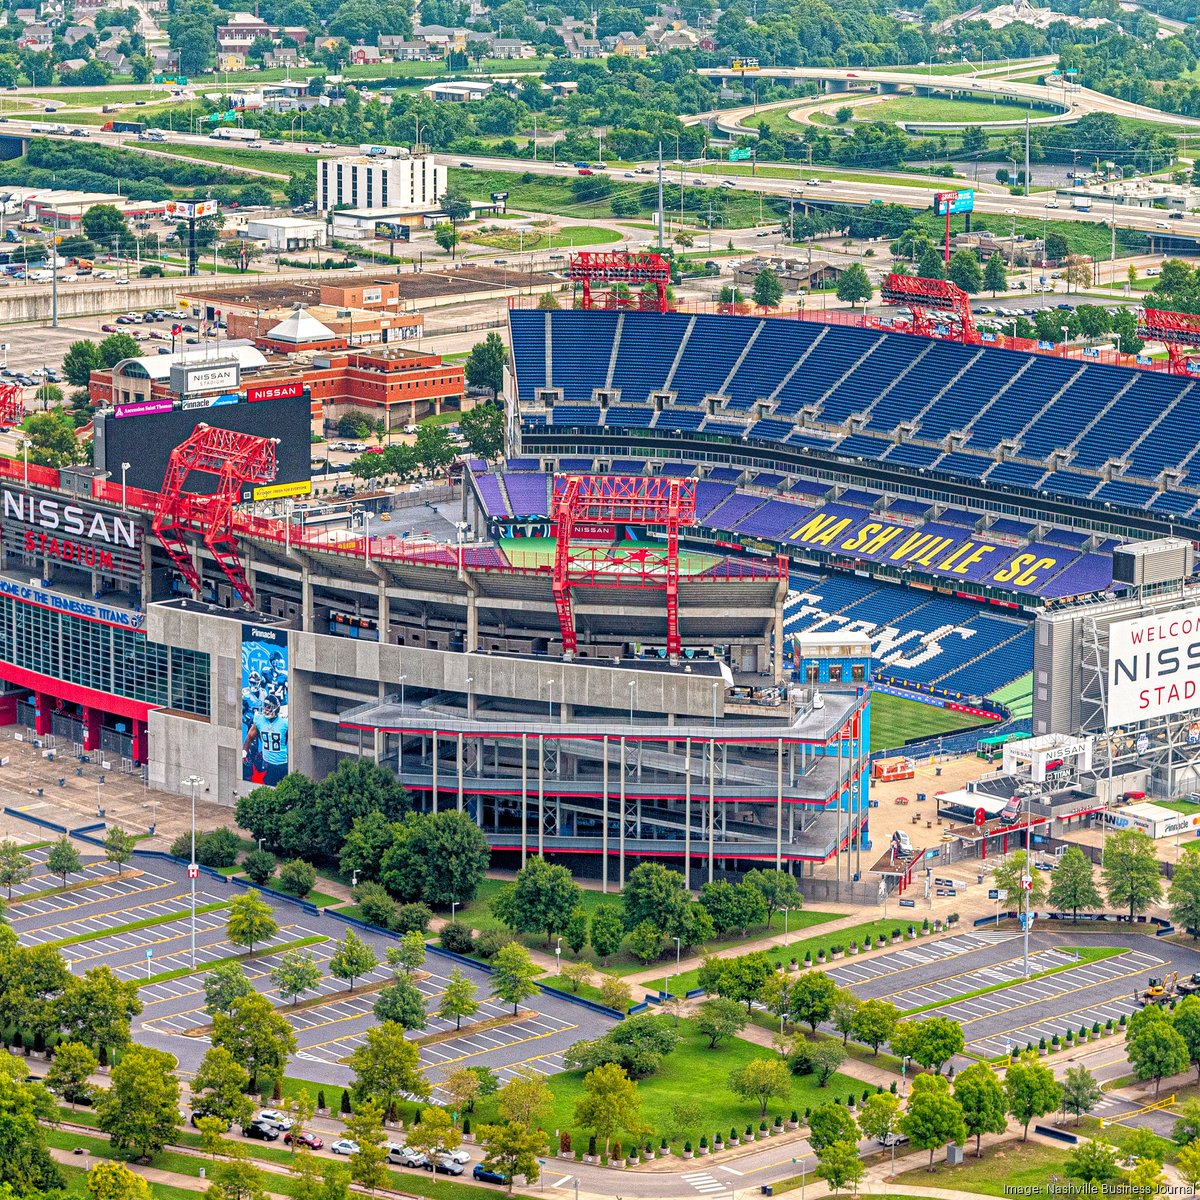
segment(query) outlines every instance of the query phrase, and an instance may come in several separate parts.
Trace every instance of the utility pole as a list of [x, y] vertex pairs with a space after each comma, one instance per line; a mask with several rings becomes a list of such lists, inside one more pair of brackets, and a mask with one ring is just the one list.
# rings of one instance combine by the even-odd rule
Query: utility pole
[[198, 874], [195, 853], [196, 831], [195, 814], [196, 792], [197, 787], [204, 786], [204, 780], [194, 774], [183, 780], [183, 785], [189, 787], [191, 792], [191, 860], [188, 867], [191, 897], [191, 966], [194, 971], [196, 964], [196, 929], [195, 920], [196, 898], [196, 881]]
[[1030, 177], [1030, 120], [1027, 112], [1025, 120], [1025, 167], [1024, 196], [1029, 197]]

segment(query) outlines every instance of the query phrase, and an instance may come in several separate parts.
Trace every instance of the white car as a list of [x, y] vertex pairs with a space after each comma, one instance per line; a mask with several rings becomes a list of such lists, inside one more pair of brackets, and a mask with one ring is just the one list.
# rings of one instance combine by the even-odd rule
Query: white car
[[456, 1149], [448, 1151], [443, 1150], [439, 1152], [439, 1156], [449, 1159], [461, 1165], [465, 1165], [471, 1161], [471, 1156], [464, 1148], [460, 1147]]
[[291, 1129], [293, 1124], [291, 1118], [281, 1111], [272, 1109], [265, 1109], [260, 1112], [256, 1119], [258, 1123], [272, 1126], [283, 1131]]
[[1044, 206], [1048, 209], [1058, 209], [1060, 206], [1057, 200], [1052, 199], [1047, 201]]
[[330, 1147], [331, 1152], [335, 1154], [348, 1156], [357, 1153], [359, 1149], [358, 1143], [350, 1139], [343, 1138], [334, 1141]]
[[336, 143], [326, 141], [321, 144], [322, 148], [327, 149], [336, 149], [337, 147]]

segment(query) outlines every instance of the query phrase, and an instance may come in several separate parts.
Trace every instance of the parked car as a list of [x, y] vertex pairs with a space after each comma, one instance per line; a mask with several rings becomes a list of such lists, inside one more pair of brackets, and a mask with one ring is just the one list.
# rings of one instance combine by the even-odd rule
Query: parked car
[[473, 1170], [472, 1174], [473, 1180], [503, 1185], [508, 1183], [507, 1177], [499, 1172], [493, 1170], [485, 1169], [482, 1164], [476, 1164]]
[[107, 333], [114, 333], [119, 332], [118, 328], [115, 324], [107, 323], [101, 326], [101, 331]]
[[461, 1176], [464, 1172], [464, 1166], [447, 1156], [439, 1156], [434, 1162], [425, 1164], [425, 1169], [433, 1171], [438, 1174], [453, 1176]]
[[280, 1133], [277, 1128], [255, 1121], [243, 1127], [242, 1132], [244, 1137], [256, 1140], [273, 1141], [278, 1140]]
[[469, 1162], [471, 1157], [468, 1151], [460, 1147], [453, 1150], [440, 1152], [442, 1156], [451, 1159], [457, 1163], [464, 1165]]
[[429, 1158], [424, 1152], [414, 1149], [404, 1147], [396, 1153], [394, 1158], [390, 1152], [388, 1156], [390, 1161], [402, 1166], [412, 1168], [429, 1168]]
[[264, 1109], [258, 1115], [256, 1120], [261, 1123], [270, 1125], [282, 1131], [291, 1129], [293, 1122], [287, 1114], [279, 1110], [271, 1109]]
[[1012, 796], [999, 815], [1001, 825], [1008, 826], [1016, 823], [1020, 815], [1022, 803], [1022, 798], [1018, 796]]
[[324, 1144], [323, 1140], [315, 1134], [307, 1131], [294, 1132], [290, 1130], [284, 1134], [283, 1141], [290, 1146], [294, 1142], [315, 1151], [323, 1148]]
[[348, 1138], [343, 1138], [337, 1140], [331, 1144], [330, 1149], [333, 1154], [349, 1156], [358, 1152], [359, 1148], [358, 1143]]

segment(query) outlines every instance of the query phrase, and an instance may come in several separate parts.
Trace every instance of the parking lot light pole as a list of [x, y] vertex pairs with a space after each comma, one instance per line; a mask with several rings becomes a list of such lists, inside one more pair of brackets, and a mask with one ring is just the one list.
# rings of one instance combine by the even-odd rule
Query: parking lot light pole
[[190, 788], [191, 796], [191, 857], [188, 869], [190, 887], [191, 931], [190, 964], [193, 971], [196, 966], [196, 881], [198, 874], [198, 868], [196, 862], [196, 823], [195, 816], [196, 792], [198, 787], [204, 786], [204, 780], [193, 774], [182, 781], [183, 786]]

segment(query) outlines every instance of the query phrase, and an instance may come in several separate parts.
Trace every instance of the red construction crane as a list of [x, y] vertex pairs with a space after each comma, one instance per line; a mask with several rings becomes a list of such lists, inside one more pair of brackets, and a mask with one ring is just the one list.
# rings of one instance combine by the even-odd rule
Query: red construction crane
[[[668, 312], [667, 288], [670, 282], [670, 265], [660, 254], [641, 252], [583, 252], [573, 256], [570, 262], [569, 279], [582, 285], [582, 309], [596, 309], [635, 308], [644, 311]], [[642, 289], [647, 284], [653, 284], [653, 294], [643, 294]], [[628, 288], [628, 295], [619, 293], [616, 287], [623, 284]]]
[[1200, 316], [1157, 309], [1146, 308], [1138, 327], [1138, 336], [1144, 339], [1161, 341], [1166, 344], [1171, 372], [1179, 375], [1200, 376], [1200, 358], [1187, 356], [1185, 348], [1200, 348]]
[[[200, 529], [205, 544], [246, 605], [253, 606], [254, 597], [239, 558], [233, 528], [234, 507], [241, 501], [242, 485], [268, 483], [276, 477], [276, 440], [199, 424], [187, 440], [172, 450], [151, 526], [177, 568], [195, 593], [201, 591], [201, 581], [184, 536], [187, 529]], [[192, 470], [217, 476], [217, 488], [208, 494], [184, 493], [184, 485]]]
[[[552, 586], [562, 637], [564, 657], [572, 658], [578, 646], [571, 599], [571, 583], [584, 578], [595, 586], [658, 588], [666, 592], [668, 656], [675, 661], [682, 651], [678, 615], [679, 567], [679, 529], [695, 523], [695, 480], [668, 477], [573, 475], [555, 476], [552, 509], [556, 541]], [[616, 560], [596, 560], [594, 549], [577, 558], [571, 544], [579, 524], [608, 526], [665, 527], [666, 551], [645, 551], [638, 560], [638, 570], [631, 572]]]
[[20, 424], [25, 416], [23, 394], [23, 387], [18, 384], [6, 383], [0, 385], [0, 427], [12, 427]]
[[[892, 273], [885, 278], [881, 291], [881, 297], [885, 303], [908, 306], [911, 311], [912, 332], [929, 337], [950, 335], [966, 344], [980, 344], [982, 339], [973, 324], [969, 296], [951, 281]], [[930, 315], [930, 310], [955, 317], [957, 324], [942, 317]]]

